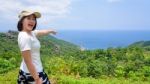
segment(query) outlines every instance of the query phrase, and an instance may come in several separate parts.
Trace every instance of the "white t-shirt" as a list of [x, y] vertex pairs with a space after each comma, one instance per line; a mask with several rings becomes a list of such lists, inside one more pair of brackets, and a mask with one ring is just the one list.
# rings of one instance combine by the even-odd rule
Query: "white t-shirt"
[[[42, 72], [43, 70], [43, 69], [40, 56], [40, 46], [41, 48], [39, 40], [36, 38], [37, 32], [37, 30], [31, 32], [32, 35], [30, 35], [26, 32], [21, 31], [20, 33], [19, 31], [18, 38], [18, 44], [21, 52], [22, 51], [30, 50], [31, 54], [32, 62], [35, 67], [36, 71], [38, 72]], [[30, 73], [24, 61], [24, 58], [21, 63], [20, 69], [27, 73]]]

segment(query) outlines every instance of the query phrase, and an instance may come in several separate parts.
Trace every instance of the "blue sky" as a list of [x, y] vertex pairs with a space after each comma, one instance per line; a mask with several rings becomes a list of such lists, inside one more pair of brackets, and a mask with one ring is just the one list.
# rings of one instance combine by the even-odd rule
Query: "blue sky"
[[16, 26], [18, 19], [18, 15], [21, 10], [26, 9], [34, 10], [38, 11], [42, 13], [42, 18], [38, 19], [38, 28], [36, 29], [47, 29], [51, 28], [57, 30], [124, 30], [122, 31], [129, 30], [146, 30], [150, 31], [150, 0], [1, 0], [0, 3], [0, 31], [15, 30], [17, 31]]

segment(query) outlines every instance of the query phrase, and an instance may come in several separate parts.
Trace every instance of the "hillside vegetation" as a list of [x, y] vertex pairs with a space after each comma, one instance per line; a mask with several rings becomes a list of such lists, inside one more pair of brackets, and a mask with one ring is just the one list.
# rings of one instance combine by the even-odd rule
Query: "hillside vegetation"
[[[133, 44], [128, 47], [122, 48], [110, 48], [106, 49], [84, 50], [80, 50], [80, 47], [73, 44], [56, 38], [52, 36], [45, 36], [43, 37], [39, 37], [39, 39], [41, 43], [41, 56], [44, 68], [50, 79], [53, 84], [149, 84], [150, 80], [150, 54], [149, 52], [150, 48], [147, 46], [150, 46], [149, 43], [144, 44], [140, 42]], [[16, 81], [21, 61], [21, 57], [19, 49], [17, 43], [17, 36], [18, 32], [13, 31], [9, 31], [6, 33], [0, 33], [0, 84], [16, 84]]]
[[133, 47], [131, 46], [136, 47], [134, 46], [142, 48], [148, 51], [150, 51], [150, 41], [138, 41], [140, 42], [136, 42], [128, 46]]

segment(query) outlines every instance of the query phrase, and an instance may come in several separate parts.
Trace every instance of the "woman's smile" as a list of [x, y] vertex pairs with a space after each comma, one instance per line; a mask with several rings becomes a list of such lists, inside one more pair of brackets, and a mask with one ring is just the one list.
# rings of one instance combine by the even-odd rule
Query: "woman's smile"
[[33, 23], [29, 23], [28, 26], [28, 27], [33, 28], [34, 26], [34, 24]]

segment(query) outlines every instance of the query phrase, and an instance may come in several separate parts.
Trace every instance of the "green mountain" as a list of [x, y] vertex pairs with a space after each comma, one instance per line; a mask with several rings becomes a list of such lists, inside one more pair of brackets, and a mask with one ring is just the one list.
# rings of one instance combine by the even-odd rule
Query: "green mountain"
[[[17, 39], [18, 32], [16, 31], [11, 31], [11, 30], [5, 33], [2, 33], [1, 31], [0, 36], [0, 73], [3, 73], [8, 71], [9, 70], [19, 66], [20, 65], [21, 57], [20, 51], [18, 46]], [[76, 45], [60, 39], [58, 39], [53, 36], [49, 35], [50, 36], [45, 36], [37, 38], [40, 40], [41, 44], [41, 56], [58, 56], [62, 55], [61, 56], [66, 53], [67, 53], [71, 52], [70, 53], [78, 51], [80, 51], [80, 47]]]
[[[134, 84], [149, 84], [150, 82], [150, 50], [148, 51], [143, 50], [143, 48], [145, 49], [149, 47], [149, 41], [145, 41], [137, 42], [132, 44], [128, 47], [122, 48], [113, 48], [103, 49], [87, 50], [83, 50], [83, 51], [77, 46], [73, 44], [56, 38], [52, 36], [45, 36], [43, 37], [39, 37], [39, 39], [41, 43], [41, 56], [42, 62], [44, 69], [47, 73], [52, 83], [53, 84], [101, 84], [101, 83], [105, 84], [109, 83], [120, 84], [130, 84], [131, 82]], [[21, 56], [20, 51], [18, 47], [17, 40], [17, 36], [18, 32], [14, 31], [9, 31], [6, 33], [0, 33], [0, 84], [16, 84], [17, 77], [21, 60]], [[112, 82], [113, 78], [115, 80]]]
[[147, 50], [150, 50], [150, 41], [138, 41], [140, 42], [136, 42], [128, 46], [131, 47], [138, 47], [143, 48]]
[[[58, 39], [53, 36], [49, 35], [49, 36], [38, 37], [38, 38], [40, 41], [42, 46], [41, 48], [41, 52], [49, 53], [55, 53], [56, 51], [57, 55], [59, 53], [63, 54], [61, 53], [65, 53], [71, 51], [75, 51], [80, 49], [80, 47], [76, 45], [66, 41], [59, 39]], [[0, 33], [0, 41], [1, 51], [0, 49], [1, 53], [3, 51], [14, 50], [14, 48], [17, 48], [18, 50], [17, 38], [18, 32], [9, 30], [7, 33]], [[46, 52], [44, 51], [47, 50], [49, 51]], [[45, 50], [43, 50], [44, 48]]]

